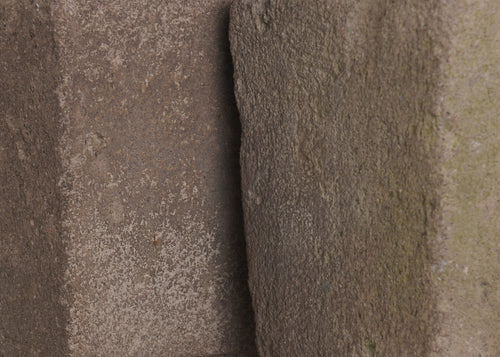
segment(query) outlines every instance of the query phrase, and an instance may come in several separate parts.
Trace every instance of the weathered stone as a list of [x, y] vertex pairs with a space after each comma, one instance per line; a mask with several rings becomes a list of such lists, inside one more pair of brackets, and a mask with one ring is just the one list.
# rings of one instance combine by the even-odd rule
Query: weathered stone
[[239, 125], [232, 86], [232, 67], [227, 36], [229, 0], [166, 1], [0, 0], [0, 139], [0, 215], [2, 248], [0, 252], [0, 355], [91, 356], [196, 356], [226, 354], [241, 356], [254, 352], [252, 313], [248, 291], [239, 183]]
[[53, 33], [50, 21], [50, 10], [46, 4], [36, 7], [27, 1], [14, 0], [10, 1], [0, 0], [0, 356], [64, 356], [67, 351], [65, 328], [68, 314], [61, 301], [61, 297], [66, 260], [61, 232], [61, 197], [57, 188], [57, 180], [61, 172], [61, 167], [56, 150], [60, 135], [59, 125], [60, 111], [56, 94], [57, 80], [57, 62], [53, 48]]
[[263, 356], [496, 356], [500, 355], [500, 239], [500, 179], [500, 100], [500, 3], [496, 1], [460, 1], [317, 0], [236, 0], [231, 9], [230, 39], [235, 69], [236, 96], [242, 123], [242, 184], [251, 294], [254, 305], [259, 353]]

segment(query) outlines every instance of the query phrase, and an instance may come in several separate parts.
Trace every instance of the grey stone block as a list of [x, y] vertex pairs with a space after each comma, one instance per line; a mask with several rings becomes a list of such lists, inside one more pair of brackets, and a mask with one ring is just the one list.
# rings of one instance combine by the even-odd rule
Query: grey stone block
[[499, 152], [500, 76], [500, 3], [496, 1], [419, 1], [275, 0], [236, 0], [232, 7], [230, 37], [235, 67], [236, 94], [242, 122], [242, 185], [251, 292], [255, 310], [258, 347], [261, 356], [494, 356], [500, 355], [500, 261]]

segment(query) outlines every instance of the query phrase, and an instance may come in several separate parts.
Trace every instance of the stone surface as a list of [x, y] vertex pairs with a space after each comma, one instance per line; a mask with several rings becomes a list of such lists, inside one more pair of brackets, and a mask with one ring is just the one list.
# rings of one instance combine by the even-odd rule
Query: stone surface
[[57, 80], [57, 63], [54, 51], [53, 30], [50, 21], [50, 9], [46, 4], [36, 7], [28, 1], [10, 1], [0, 0], [0, 356], [64, 356], [67, 351], [65, 326], [69, 315], [62, 304], [61, 297], [66, 260], [61, 232], [61, 197], [57, 189], [57, 179], [61, 172], [61, 164], [55, 151], [61, 134], [58, 125], [60, 113], [56, 92]]
[[500, 240], [499, 198], [500, 156], [499, 144], [500, 84], [500, 4], [496, 1], [455, 1], [321, 0], [313, 2], [298, 0], [235, 0], [231, 12], [230, 37], [235, 70], [236, 95], [242, 123], [242, 186], [250, 284], [255, 314], [258, 349], [261, 356], [498, 356], [500, 352]]
[[448, 36], [445, 45], [448, 55], [441, 63], [442, 87], [436, 99], [439, 103], [440, 159], [439, 169], [442, 177], [440, 230], [435, 242], [434, 280], [437, 285], [437, 309], [442, 317], [437, 346], [449, 356], [500, 356], [500, 148], [500, 21], [500, 3], [492, 0], [477, 2], [460, 0], [445, 5], [443, 17], [445, 25], [444, 30]]
[[140, 356], [194, 356], [217, 355], [245, 356], [255, 354], [252, 315], [247, 280], [240, 193], [238, 154], [240, 129], [233, 91], [232, 68], [227, 35], [229, 0], [204, 1], [85, 1], [81, 0], [25, 1], [0, 0], [0, 62], [1, 66], [0, 157], [0, 220], [1, 226], [0, 355]]

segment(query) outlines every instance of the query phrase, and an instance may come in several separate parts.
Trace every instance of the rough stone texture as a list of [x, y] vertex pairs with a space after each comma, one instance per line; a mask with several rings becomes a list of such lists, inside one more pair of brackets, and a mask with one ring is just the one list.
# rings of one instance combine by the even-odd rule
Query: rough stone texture
[[446, 46], [449, 58], [441, 60], [442, 86], [437, 99], [439, 103], [440, 155], [440, 169], [442, 176], [441, 200], [442, 214], [439, 235], [435, 243], [435, 276], [438, 310], [442, 316], [441, 331], [437, 343], [439, 350], [450, 356], [500, 356], [500, 132], [500, 2], [492, 0], [484, 1], [469, 1], [461, 0], [447, 3], [444, 9], [444, 30], [448, 36]]
[[500, 75], [500, 3], [496, 1], [460, 1], [318, 0], [236, 0], [231, 11], [230, 38], [235, 70], [236, 97], [242, 120], [242, 186], [250, 284], [255, 313], [258, 349], [261, 356], [500, 356], [500, 262], [499, 151]]
[[44, 4], [37, 7], [29, 1], [11, 0], [0, 0], [0, 356], [64, 356], [67, 352], [67, 335], [65, 330], [68, 314], [61, 301], [61, 295], [66, 261], [61, 233], [61, 201], [56, 185], [62, 168], [55, 149], [60, 136], [58, 125], [60, 111], [55, 91], [57, 84], [57, 64], [54, 51], [53, 30], [50, 20], [50, 8]]
[[239, 182], [239, 123], [233, 95], [232, 70], [227, 33], [229, 4], [228, 0], [138, 1], [34, 0], [26, 1], [0, 0], [0, 139], [0, 221], [1, 225], [0, 276], [0, 355], [91, 356], [154, 356], [255, 355], [253, 324], [247, 280]]

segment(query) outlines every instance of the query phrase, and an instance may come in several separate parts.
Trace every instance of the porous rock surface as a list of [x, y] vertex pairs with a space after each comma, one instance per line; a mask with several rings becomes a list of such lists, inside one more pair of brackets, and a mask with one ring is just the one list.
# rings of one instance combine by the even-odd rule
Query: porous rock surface
[[87, 356], [158, 356], [253, 355], [254, 347], [252, 313], [248, 291], [239, 184], [239, 125], [232, 87], [232, 71], [227, 34], [229, 1], [168, 1], [0, 0], [0, 222], [1, 226], [0, 273], [0, 355]]
[[64, 356], [67, 352], [67, 335], [65, 330], [68, 313], [61, 300], [66, 259], [61, 229], [61, 196], [56, 184], [61, 173], [61, 165], [56, 150], [61, 132], [59, 128], [60, 110], [56, 93], [57, 83], [57, 60], [55, 54], [49, 7], [42, 3], [38, 8], [25, 1], [0, 0], [0, 356]]
[[236, 0], [231, 9], [230, 38], [235, 70], [235, 90], [242, 123], [242, 186], [250, 284], [255, 314], [258, 349], [261, 356], [496, 356], [500, 354], [500, 260], [499, 151], [500, 75], [500, 3], [492, 0], [478, 2], [426, 0], [421, 1], [351, 0]]

